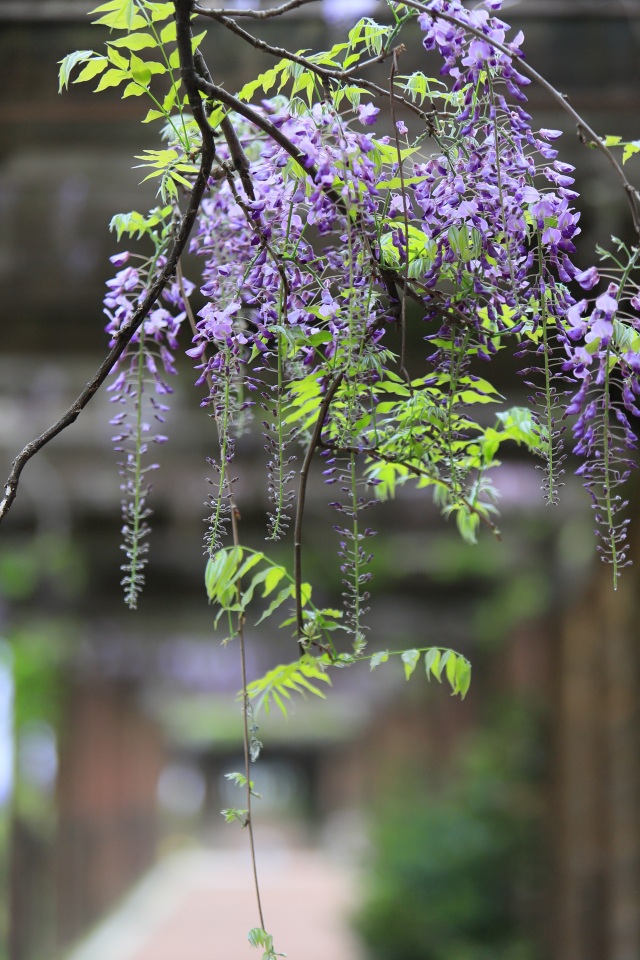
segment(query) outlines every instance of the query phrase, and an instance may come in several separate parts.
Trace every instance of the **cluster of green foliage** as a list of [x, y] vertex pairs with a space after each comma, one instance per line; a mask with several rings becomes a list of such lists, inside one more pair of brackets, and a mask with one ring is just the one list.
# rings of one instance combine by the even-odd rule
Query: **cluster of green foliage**
[[456, 759], [454, 772], [443, 786], [436, 777], [414, 770], [395, 771], [394, 782], [373, 809], [373, 854], [365, 875], [365, 902], [356, 920], [372, 960], [535, 960], [539, 957], [541, 908], [539, 890], [544, 864], [540, 840], [542, 823], [538, 798], [540, 765], [538, 723], [526, 703], [502, 704], [480, 734], [471, 735]]

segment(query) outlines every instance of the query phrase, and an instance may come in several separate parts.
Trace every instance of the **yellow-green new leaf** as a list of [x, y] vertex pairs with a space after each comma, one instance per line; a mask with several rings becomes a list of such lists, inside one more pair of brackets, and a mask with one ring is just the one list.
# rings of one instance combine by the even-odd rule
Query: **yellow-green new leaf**
[[428, 680], [433, 676], [440, 683], [442, 667], [441, 660], [442, 658], [440, 649], [435, 647], [426, 651], [425, 656], [425, 670]]
[[130, 73], [121, 69], [113, 68], [106, 71], [103, 75], [98, 85], [95, 89], [95, 92], [99, 92], [107, 88], [119, 86], [123, 82], [130, 79]]
[[456, 667], [456, 674], [455, 678], [456, 688], [456, 692], [460, 694], [462, 700], [464, 699], [469, 689], [471, 680], [471, 664], [464, 658], [458, 656]]
[[68, 87], [71, 73], [75, 66], [97, 56], [93, 50], [79, 50], [65, 56], [59, 63], [60, 64], [59, 73], [59, 92]]
[[420, 651], [413, 649], [402, 651], [401, 657], [404, 667], [405, 677], [408, 681], [415, 670], [417, 664], [420, 658]]
[[378, 666], [383, 663], [387, 662], [389, 659], [389, 651], [381, 651], [371, 656], [370, 661], [370, 670], [372, 671]]
[[136, 81], [144, 87], [147, 86], [151, 78], [152, 72], [148, 64], [132, 53], [130, 60], [130, 65], [131, 73], [135, 81]]
[[152, 22], [157, 22], [166, 19], [174, 14], [175, 10], [173, 2], [152, 2], [152, 0], [145, 0], [144, 5], [150, 15]]
[[128, 60], [116, 49], [114, 47], [108, 46], [107, 50], [109, 61], [114, 64], [115, 67], [122, 69], [126, 71], [129, 66]]
[[458, 657], [451, 651], [447, 651], [448, 655], [446, 662], [446, 673], [447, 679], [454, 693], [457, 692], [456, 681], [456, 673]]
[[73, 82], [78, 83], [89, 81], [104, 71], [107, 67], [109, 61], [103, 57], [97, 57], [88, 62], [78, 76]]
[[176, 41], [176, 26], [175, 21], [172, 21], [162, 28], [160, 35], [160, 39], [163, 44]]
[[145, 19], [136, 12], [135, 0], [110, 0], [110, 2], [101, 5], [90, 12], [90, 15], [103, 12], [103, 16], [93, 21], [93, 23], [106, 25], [112, 29], [122, 29], [130, 31], [147, 25]]
[[138, 51], [144, 49], [156, 48], [159, 45], [157, 41], [151, 34], [142, 32], [136, 32], [124, 37], [112, 41], [108, 41], [108, 45], [112, 47], [124, 48], [129, 50]]

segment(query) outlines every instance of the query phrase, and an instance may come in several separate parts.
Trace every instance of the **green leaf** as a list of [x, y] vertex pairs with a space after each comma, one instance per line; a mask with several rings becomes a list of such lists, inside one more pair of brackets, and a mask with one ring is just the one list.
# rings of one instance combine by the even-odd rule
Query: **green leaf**
[[130, 82], [125, 88], [122, 94], [122, 99], [127, 98], [133, 96], [143, 96], [147, 92], [146, 88], [142, 86], [136, 82]]
[[175, 11], [173, 2], [150, 2], [150, 0], [146, 0], [145, 5], [151, 17], [152, 22], [156, 22], [164, 20], [173, 15]]
[[442, 673], [445, 669], [448, 662], [452, 654], [451, 650], [448, 649], [444, 651], [443, 650], [439, 666], [439, 674], [438, 679], [441, 680]]
[[89, 61], [73, 82], [76, 83], [85, 82], [90, 80], [104, 71], [108, 64], [108, 60], [103, 57], [97, 57]]
[[112, 47], [124, 48], [133, 51], [137, 51], [145, 49], [157, 48], [158, 44], [156, 38], [149, 33], [137, 32], [112, 41], [108, 41], [108, 45]]
[[256, 947], [262, 947], [265, 945], [265, 941], [268, 935], [262, 928], [257, 927], [250, 930], [248, 934], [248, 939], [251, 946]]
[[165, 224], [166, 218], [171, 214], [171, 207], [162, 209], [157, 208], [146, 217], [136, 211], [125, 213], [116, 214], [110, 222], [109, 229], [116, 232], [119, 241], [123, 233], [127, 233], [132, 237], [137, 234], [139, 238], [161, 224]]
[[132, 52], [130, 60], [130, 67], [133, 78], [144, 87], [147, 86], [151, 78], [152, 73], [147, 64], [133, 53]]
[[471, 664], [464, 658], [458, 657], [456, 668], [456, 674], [455, 678], [456, 692], [460, 694], [461, 698], [464, 699], [469, 689], [471, 680]]
[[543, 446], [539, 430], [531, 410], [525, 407], [515, 407], [499, 412], [495, 415], [504, 428], [500, 435], [500, 441], [509, 439], [525, 445], [532, 450], [536, 450]]
[[129, 64], [127, 59], [116, 49], [109, 46], [107, 49], [109, 61], [113, 63], [115, 67], [125, 70], [128, 70]]
[[255, 712], [264, 707], [268, 714], [272, 699], [284, 715], [287, 716], [287, 710], [282, 698], [291, 699], [290, 691], [302, 693], [306, 690], [320, 697], [324, 697], [323, 693], [312, 681], [321, 681], [330, 685], [331, 681], [322, 668], [319, 661], [309, 655], [305, 655], [297, 661], [287, 664], [282, 664], [277, 666], [262, 677], [250, 683], [247, 688], [248, 697], [252, 700], [257, 700]]
[[268, 571], [264, 584], [263, 597], [267, 597], [277, 586], [286, 574], [286, 568], [281, 566], [273, 566]]
[[240, 822], [243, 827], [247, 825], [247, 820], [248, 810], [244, 809], [230, 808], [225, 808], [221, 812], [226, 822], [229, 823], [236, 821]]
[[283, 59], [274, 67], [261, 74], [254, 80], [249, 82], [243, 86], [237, 95], [239, 99], [247, 101], [251, 99], [256, 91], [260, 89], [266, 93], [274, 86], [280, 74], [289, 67], [289, 61]]
[[178, 86], [177, 84], [172, 84], [171, 88], [164, 98], [162, 105], [164, 111], [169, 112], [174, 104], [176, 99]]
[[259, 563], [267, 559], [263, 553], [259, 552], [255, 552], [250, 554], [234, 575], [233, 580], [234, 583], [241, 581], [251, 569]]
[[425, 656], [425, 670], [429, 681], [432, 674], [440, 683], [442, 667], [441, 658], [441, 652], [439, 648], [434, 647], [426, 651]]
[[244, 774], [237, 772], [224, 773], [225, 780], [226, 779], [233, 783], [237, 786], [242, 787], [246, 786], [247, 782], [246, 776]]
[[[282, 690], [279, 692], [275, 690], [270, 694], [272, 698], [285, 718], [288, 716], [287, 708], [282, 699], [279, 693], [284, 693], [288, 700], [290, 698], [289, 694]], [[265, 709], [268, 714], [269, 711], [269, 703], [268, 699], [265, 703]]]
[[90, 11], [90, 15], [103, 12], [103, 16], [93, 21], [94, 24], [102, 24], [114, 29], [122, 29], [130, 31], [146, 26], [146, 20], [136, 12], [135, 0], [112, 0]]
[[424, 176], [406, 176], [403, 181], [400, 177], [395, 177], [389, 180], [376, 182], [376, 187], [380, 189], [401, 190], [404, 181], [405, 187], [418, 183], [424, 182]]
[[165, 44], [176, 41], [176, 25], [175, 21], [172, 21], [162, 28], [160, 35], [160, 39], [163, 44]]
[[624, 164], [634, 155], [640, 152], [640, 140], [635, 140], [637, 141], [632, 141], [625, 144], [623, 150], [622, 159]]
[[285, 601], [285, 600], [294, 595], [295, 591], [293, 584], [290, 584], [278, 593], [267, 609], [256, 622], [256, 626], [261, 623], [273, 614], [273, 612], [281, 606]]
[[193, 53], [199, 46], [202, 41], [207, 35], [207, 31], [203, 31], [203, 32], [192, 37], [192, 44], [191, 42], [192, 49]]
[[99, 83], [94, 92], [99, 92], [107, 88], [118, 86], [123, 82], [130, 79], [130, 75], [128, 71], [120, 70], [122, 69], [111, 68], [104, 73]]
[[420, 652], [415, 649], [402, 651], [401, 658], [404, 665], [405, 677], [408, 681], [415, 670], [417, 664], [420, 658]]
[[378, 666], [383, 663], [387, 662], [389, 659], [389, 651], [381, 651], [371, 656], [370, 661], [370, 669], [373, 670]]
[[97, 56], [93, 50], [79, 50], [67, 55], [59, 62], [60, 66], [59, 71], [59, 92], [68, 87], [71, 72], [76, 65], [83, 63]]
[[446, 651], [449, 655], [446, 660], [446, 677], [454, 693], [456, 692], [456, 671], [458, 658], [453, 651]]
[[213, 557], [208, 560], [205, 571], [205, 584], [210, 601], [219, 600], [229, 585], [230, 580], [242, 558], [242, 548], [225, 548], [217, 552]]
[[263, 583], [268, 575], [269, 568], [265, 568], [253, 576], [247, 589], [242, 594], [242, 605], [245, 610], [252, 598], [255, 591], [256, 587]]
[[166, 117], [166, 115], [164, 112], [154, 109], [150, 109], [141, 123], [148, 123], [154, 120]]

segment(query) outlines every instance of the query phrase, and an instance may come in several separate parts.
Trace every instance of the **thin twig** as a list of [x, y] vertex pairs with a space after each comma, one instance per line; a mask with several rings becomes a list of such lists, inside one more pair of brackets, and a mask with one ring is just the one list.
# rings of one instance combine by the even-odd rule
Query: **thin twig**
[[245, 192], [251, 201], [255, 201], [255, 193], [250, 173], [250, 164], [239, 140], [234, 127], [228, 116], [226, 116], [220, 121], [220, 126], [226, 141], [229, 148], [231, 159], [234, 167], [238, 173]]
[[[176, 276], [181, 296], [194, 338], [198, 333], [197, 324], [191, 303], [185, 288], [181, 261], [179, 261], [176, 267]], [[206, 351], [201, 355], [201, 360], [204, 366], [205, 372], [205, 379], [211, 395], [213, 394], [214, 386], [210, 370], [208, 368], [208, 359]]]
[[[195, 4], [194, 12], [218, 22], [255, 48], [271, 56], [287, 60], [302, 66], [315, 74], [326, 84], [329, 80], [342, 81], [351, 78], [357, 84], [373, 93], [386, 95], [384, 88], [365, 78], [354, 75], [359, 71], [375, 64], [383, 62], [392, 52], [386, 46], [378, 55], [344, 70], [339, 70], [320, 65], [300, 54], [293, 53], [285, 48], [272, 45], [248, 32], [227, 15], [230, 11], [212, 11]], [[397, 100], [422, 119], [431, 131], [432, 119], [416, 104], [404, 97], [396, 94]]]
[[[265, 928], [260, 892], [251, 812], [252, 802], [250, 767], [250, 741], [248, 723], [248, 715], [250, 704], [247, 686], [246, 653], [244, 631], [244, 617], [241, 611], [238, 616], [237, 629], [240, 651], [243, 706], [243, 736], [244, 758], [247, 798], [247, 819], [245, 824], [248, 829], [250, 841], [250, 852], [258, 913], [262, 929]], [[177, 262], [176, 273], [179, 287], [191, 328], [195, 334], [197, 330], [196, 321], [184, 284], [181, 263]], [[229, 491], [228, 497], [231, 514], [231, 522], [233, 543], [236, 548], [240, 546], [238, 522], [240, 514], [234, 500], [229, 481], [226, 480]], [[213, 387], [210, 373], [206, 372], [206, 379], [211, 392]], [[238, 595], [242, 589], [239, 581], [237, 585]], [[206, 364], [206, 355], [202, 359]]]
[[[250, 174], [250, 165], [248, 159], [240, 142], [230, 118], [226, 114], [220, 122], [220, 127], [228, 146], [232, 163], [239, 175], [245, 191], [251, 200], [255, 200], [255, 194]], [[201, 50], [197, 49], [194, 53], [194, 65], [200, 76], [209, 82], [214, 82]], [[209, 100], [203, 107], [207, 116], [211, 113], [211, 104]]]
[[[253, 825], [252, 810], [252, 792], [249, 723], [248, 717], [250, 708], [250, 700], [248, 692], [246, 657], [246, 649], [244, 631], [244, 614], [241, 610], [238, 614], [237, 631], [240, 653], [243, 709], [243, 743], [246, 786], [246, 806], [247, 810], [245, 823], [249, 836], [250, 855], [257, 908], [262, 930], [266, 930], [261, 899]], [[230, 501], [233, 541], [235, 548], [240, 546], [238, 526], [239, 512], [230, 492], [229, 497]], [[241, 591], [241, 585], [238, 581], [237, 586], [238, 597]]]
[[251, 217], [250, 211], [246, 203], [239, 194], [230, 171], [224, 168], [226, 179], [235, 201], [243, 212], [248, 225], [260, 242], [261, 248], [267, 251], [274, 265], [280, 276], [282, 283], [285, 297], [289, 296], [290, 289], [285, 267], [284, 267], [281, 256], [274, 250], [265, 233], [260, 227], [259, 223]]
[[501, 540], [501, 535], [498, 527], [480, 510], [458, 491], [453, 491], [442, 477], [435, 477], [426, 469], [410, 462], [384, 453], [377, 447], [337, 446], [321, 438], [318, 441], [317, 446], [335, 453], [337, 456], [351, 454], [364, 455], [376, 460], [404, 467], [416, 476], [428, 479], [445, 487], [458, 498], [460, 503], [487, 525], [497, 540]]
[[298, 8], [314, 2], [318, 2], [318, 0], [287, 0], [289, 1], [277, 7], [268, 8], [264, 10], [244, 9], [225, 9], [213, 10], [198, 7], [197, 12], [205, 15], [212, 14], [220, 15], [224, 16], [231, 15], [235, 17], [244, 17], [259, 20], [263, 20], [279, 16]]
[[406, 317], [407, 291], [409, 283], [409, 259], [410, 245], [407, 200], [403, 161], [396, 118], [394, 82], [397, 70], [398, 54], [406, 49], [402, 45], [394, 49], [389, 80], [389, 91], [390, 107], [398, 164], [398, 169], [401, 186], [401, 192], [403, 203], [403, 217], [405, 232], [405, 253], [400, 315], [401, 341], [400, 366], [400, 372], [407, 382], [410, 391], [413, 392], [411, 378], [406, 369]]
[[270, 55], [299, 64], [323, 79], [342, 81], [352, 77], [359, 70], [384, 61], [389, 55], [391, 51], [385, 48], [377, 55], [366, 61], [360, 62], [347, 69], [338, 70], [323, 66], [300, 54], [293, 53], [285, 48], [272, 45], [248, 32], [231, 17], [220, 12], [203, 8], [196, 4], [193, 12], [215, 20], [255, 48]]

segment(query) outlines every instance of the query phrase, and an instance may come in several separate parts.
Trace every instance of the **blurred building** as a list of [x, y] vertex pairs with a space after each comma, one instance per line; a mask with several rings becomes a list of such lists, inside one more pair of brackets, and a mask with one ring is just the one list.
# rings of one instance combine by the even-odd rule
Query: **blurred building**
[[[232, 712], [240, 678], [234, 651], [213, 638], [202, 583], [202, 513], [212, 433], [184, 363], [172, 407], [164, 465], [154, 482], [154, 528], [147, 591], [136, 616], [125, 613], [119, 595], [119, 494], [105, 397], [97, 398], [75, 425], [29, 464], [0, 548], [0, 632], [21, 638], [20, 690], [42, 690], [42, 701], [25, 703], [23, 732], [56, 730], [56, 813], [40, 811], [54, 787], [29, 780], [14, 796], [10, 850], [10, 960], [36, 960], [80, 937], [154, 861], [159, 840], [171, 843], [182, 828], [223, 843], [212, 824], [228, 800], [223, 773], [233, 767], [239, 748], [239, 714]], [[613, 595], [607, 569], [591, 566], [584, 510], [571, 487], [558, 519], [535, 501], [538, 484], [532, 467], [512, 461], [502, 476], [506, 540], [468, 555], [434, 513], [407, 494], [392, 511], [379, 510], [381, 549], [372, 643], [380, 647], [443, 640], [469, 654], [478, 667], [473, 693], [463, 705], [431, 692], [427, 701], [397, 674], [340, 676], [328, 716], [305, 701], [288, 724], [271, 717], [261, 720], [267, 821], [284, 813], [296, 836], [308, 836], [328, 822], [345, 844], [358, 842], [351, 816], [406, 763], [443, 766], [481, 715], [483, 699], [500, 692], [522, 695], [539, 715], [544, 763], [538, 800], [550, 850], [536, 914], [548, 921], [542, 956], [558, 960], [636, 960], [640, 953], [640, 670], [637, 574], [629, 570]], [[27, 439], [39, 434], [82, 388], [105, 350], [101, 299], [115, 241], [106, 228], [113, 213], [152, 203], [151, 189], [142, 199], [132, 158], [143, 146], [139, 121], [147, 108], [108, 90], [96, 97], [84, 86], [57, 93], [57, 64], [66, 53], [98, 44], [83, 0], [5, 0], [0, 5], [0, 57], [5, 67], [0, 99], [0, 447], [5, 467]], [[528, 59], [603, 133], [636, 138], [640, 83], [640, 4], [634, 0], [525, 0], [505, 4], [505, 18], [526, 32]], [[585, 258], [598, 238], [629, 235], [624, 199], [598, 153], [585, 150], [544, 92], [531, 87], [530, 102], [542, 125], [566, 129], [562, 155], [580, 168]], [[290, 49], [322, 48], [333, 42], [343, 5], [326, 4], [324, 21], [312, 5], [291, 14], [286, 32]], [[231, 90], [268, 63], [219, 36], [212, 24], [205, 51]], [[258, 441], [239, 450], [249, 477], [238, 490], [247, 538], [262, 543], [263, 496]], [[284, 639], [265, 644], [249, 636], [252, 676], [296, 656]], [[404, 55], [405, 72], [420, 68], [422, 53], [418, 43]], [[318, 496], [309, 512], [319, 531], [328, 523]], [[278, 43], [280, 24], [264, 21], [254, 29]], [[43, 670], [29, 673], [29, 649]], [[505, 380], [515, 397], [522, 385]], [[340, 586], [326, 579], [328, 597]], [[62, 653], [46, 660], [54, 643]], [[319, 556], [316, 576], [328, 566]]]

